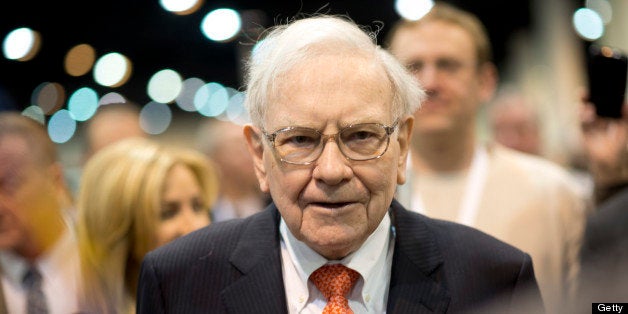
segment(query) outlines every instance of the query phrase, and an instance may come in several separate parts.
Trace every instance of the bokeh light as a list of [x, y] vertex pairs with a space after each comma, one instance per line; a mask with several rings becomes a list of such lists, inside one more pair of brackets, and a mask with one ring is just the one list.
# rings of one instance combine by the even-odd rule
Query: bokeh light
[[211, 82], [198, 89], [194, 98], [194, 103], [198, 112], [203, 115], [209, 117], [215, 117], [223, 113], [227, 107], [229, 102], [229, 95], [224, 86], [216, 82]]
[[61, 109], [52, 115], [48, 123], [48, 130], [49, 136], [53, 142], [58, 143], [64, 143], [70, 140], [74, 135], [76, 131], [76, 122], [75, 118], [69, 110]]
[[41, 42], [41, 39], [39, 33], [27, 27], [23, 27], [11, 31], [5, 38], [3, 42], [3, 53], [6, 59], [21, 61], [28, 61], [35, 57], [39, 50]]
[[41, 108], [43, 113], [47, 115], [51, 115], [58, 110], [64, 105], [66, 99], [66, 95], [64, 87], [60, 84], [55, 82], [44, 82], [37, 86], [33, 92], [31, 96], [31, 104], [37, 106]]
[[170, 69], [166, 69], [156, 72], [150, 79], [148, 83], [147, 90], [148, 95], [153, 101], [166, 104], [174, 101], [181, 91], [182, 87], [182, 77], [175, 71]]
[[196, 93], [205, 83], [202, 79], [194, 77], [187, 79], [183, 81], [181, 91], [177, 97], [176, 100], [178, 107], [185, 111], [190, 112], [196, 111], [196, 108], [194, 104], [194, 98]]
[[150, 102], [141, 109], [140, 114], [140, 126], [146, 133], [154, 135], [161, 134], [169, 127], [172, 120], [172, 114], [171, 110], [169, 106], [165, 104], [156, 102]]
[[244, 106], [245, 92], [237, 92], [231, 96], [229, 100], [228, 106], [226, 110], [226, 115], [229, 120], [235, 122], [239, 124], [247, 123], [249, 119], [247, 111]]
[[98, 102], [99, 100], [96, 91], [88, 87], [82, 87], [74, 92], [70, 97], [68, 101], [68, 110], [77, 121], [85, 121], [92, 117], [95, 113], [98, 107]]
[[99, 101], [98, 105], [100, 106], [117, 103], [125, 103], [126, 101], [125, 97], [118, 93], [114, 92], [110, 92], [102, 96]]
[[64, 61], [64, 68], [67, 73], [72, 76], [80, 76], [84, 75], [89, 72], [92, 68], [94, 64], [96, 55], [95, 49], [91, 46], [87, 44], [80, 44], [71, 48], [66, 55]]
[[240, 31], [242, 22], [239, 13], [235, 10], [223, 8], [224, 9], [217, 9], [207, 14], [203, 19], [201, 25], [201, 29], [204, 35], [211, 40], [221, 42], [228, 41], [234, 38]]
[[25, 116], [29, 117], [37, 121], [42, 124], [45, 124], [45, 115], [42, 109], [38, 106], [32, 105], [33, 106], [29, 106], [23, 110], [21, 114]]
[[602, 19], [604, 24], [608, 24], [612, 21], [613, 11], [611, 4], [606, 0], [586, 0], [585, 5], [586, 8], [593, 10], [599, 14]]
[[403, 18], [409, 20], [417, 20], [421, 18], [430, 11], [434, 4], [432, 0], [395, 0], [395, 9], [398, 14]]
[[188, 15], [195, 12], [200, 8], [203, 3], [203, 0], [159, 0], [160, 4], [165, 10], [173, 13], [179, 15]]
[[129, 59], [122, 54], [113, 52], [114, 53], [109, 53], [99, 58], [94, 67], [94, 78], [97, 83], [103, 86], [112, 87], [118, 87], [124, 84], [130, 77], [132, 70], [132, 65]]
[[587, 8], [580, 8], [574, 13], [572, 21], [577, 34], [581, 37], [586, 40], [593, 41], [601, 38], [604, 33], [604, 24], [602, 19], [599, 14], [595, 11]]

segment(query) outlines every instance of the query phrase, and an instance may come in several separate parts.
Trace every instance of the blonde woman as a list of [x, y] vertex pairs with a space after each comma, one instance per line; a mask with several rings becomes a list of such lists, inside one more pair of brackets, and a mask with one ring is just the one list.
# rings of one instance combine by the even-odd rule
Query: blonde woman
[[89, 313], [135, 313], [135, 299], [140, 263], [147, 252], [174, 239], [210, 223], [209, 209], [217, 197], [218, 183], [214, 170], [206, 157], [196, 151], [180, 149], [169, 150], [148, 139], [133, 138], [122, 140], [105, 148], [93, 156], [86, 164], [82, 175], [77, 202], [77, 233], [82, 275], [80, 303], [82, 310]]

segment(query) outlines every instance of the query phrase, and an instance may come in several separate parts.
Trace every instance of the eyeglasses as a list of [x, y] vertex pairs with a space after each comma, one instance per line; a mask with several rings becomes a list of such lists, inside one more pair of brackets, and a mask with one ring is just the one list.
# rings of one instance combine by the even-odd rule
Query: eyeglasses
[[263, 133], [271, 144], [282, 161], [290, 164], [305, 165], [310, 164], [319, 158], [324, 148], [325, 144], [330, 139], [334, 139], [338, 146], [341, 152], [347, 159], [355, 161], [362, 161], [374, 159], [381, 157], [387, 150], [390, 140], [390, 135], [395, 131], [398, 120], [391, 126], [375, 123], [367, 123], [351, 125], [344, 128], [335, 134], [325, 135], [320, 131], [315, 129], [303, 127], [287, 127], [270, 134], [263, 131]]

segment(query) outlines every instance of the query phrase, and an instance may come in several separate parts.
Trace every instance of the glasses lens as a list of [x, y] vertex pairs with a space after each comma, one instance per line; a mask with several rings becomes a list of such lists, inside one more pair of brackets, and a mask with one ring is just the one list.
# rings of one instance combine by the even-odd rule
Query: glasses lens
[[388, 135], [385, 128], [381, 125], [377, 124], [359, 124], [343, 129], [339, 136], [341, 148], [347, 157], [354, 160], [365, 160], [378, 157], [385, 151], [388, 143]]
[[[325, 138], [333, 137], [337, 139], [338, 144], [341, 151], [348, 159], [359, 161], [377, 158], [384, 154], [388, 146], [389, 140], [389, 134], [394, 129], [375, 123], [369, 123], [350, 126], [342, 130], [336, 135], [327, 135]], [[323, 145], [322, 141], [323, 135], [315, 129], [298, 127], [290, 127], [278, 131], [273, 134], [273, 141], [275, 150], [284, 162], [296, 164], [309, 164], [318, 158], [323, 149]]]
[[274, 144], [276, 150], [281, 158], [286, 162], [299, 163], [310, 162], [316, 159], [321, 139], [321, 134], [312, 129], [295, 127], [277, 132], [275, 137]]

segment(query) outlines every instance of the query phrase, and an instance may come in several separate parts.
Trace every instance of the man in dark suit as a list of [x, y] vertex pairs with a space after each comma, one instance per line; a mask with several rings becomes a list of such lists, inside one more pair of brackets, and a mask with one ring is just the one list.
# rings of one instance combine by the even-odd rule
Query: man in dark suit
[[425, 96], [419, 85], [398, 61], [372, 41], [374, 34], [368, 34], [350, 20], [339, 17], [317, 16], [294, 21], [271, 31], [254, 52], [249, 63], [246, 104], [253, 123], [243, 129], [261, 188], [272, 196], [273, 203], [262, 212], [247, 218], [217, 223], [149, 253], [143, 262], [138, 291], [138, 313], [331, 313], [396, 313], [496, 311], [544, 311], [529, 255], [474, 229], [453, 223], [435, 220], [408, 211], [393, 199], [397, 185], [405, 183], [405, 170], [414, 119], [412, 115]]
[[580, 254], [581, 267], [578, 279], [578, 289], [571, 313], [589, 313], [592, 303], [613, 302], [623, 302], [628, 299], [628, 149], [628, 103], [624, 103], [624, 113], [620, 119], [597, 116], [594, 105], [589, 101], [588, 95], [584, 95], [580, 113], [583, 150], [587, 158], [590, 172], [594, 183], [595, 200], [594, 209], [587, 221]]

